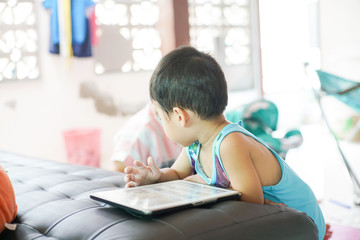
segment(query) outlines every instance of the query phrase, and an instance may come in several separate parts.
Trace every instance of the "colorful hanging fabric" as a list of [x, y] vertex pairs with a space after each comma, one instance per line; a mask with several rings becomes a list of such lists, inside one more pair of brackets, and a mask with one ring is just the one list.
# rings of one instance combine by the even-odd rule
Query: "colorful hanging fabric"
[[86, 57], [91, 56], [91, 44], [89, 46], [89, 40], [91, 42], [91, 29], [89, 26], [89, 21], [86, 15], [86, 10], [96, 4], [91, 0], [44, 0], [42, 3], [45, 8], [51, 10], [50, 37], [50, 45], [49, 49], [50, 53], [60, 54], [63, 56], [69, 56]]
[[72, 47], [71, 42], [72, 44], [71, 17], [71, 0], [62, 0], [57, 2], [58, 6], [58, 19], [59, 29], [60, 51], [60, 55], [64, 57], [71, 57], [72, 55]]
[[98, 38], [96, 34], [97, 29], [96, 20], [95, 9], [93, 8], [91, 12], [91, 15], [89, 19], [91, 35], [91, 44], [92, 46], [96, 46], [98, 43]]
[[73, 55], [76, 57], [88, 57], [92, 56], [92, 52], [91, 35], [90, 24], [88, 19], [86, 19], [86, 34], [83, 43], [74, 43], [72, 44], [73, 50]]

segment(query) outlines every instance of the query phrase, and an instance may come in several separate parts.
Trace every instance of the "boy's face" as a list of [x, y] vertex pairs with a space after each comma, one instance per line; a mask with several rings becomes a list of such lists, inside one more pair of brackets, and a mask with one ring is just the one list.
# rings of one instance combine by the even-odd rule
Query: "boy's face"
[[168, 115], [163, 111], [158, 103], [154, 101], [153, 103], [154, 107], [157, 117], [161, 120], [165, 133], [169, 139], [173, 141], [182, 145], [182, 139], [181, 130], [182, 128], [176, 122], [176, 118], [174, 113], [170, 113], [170, 115]]

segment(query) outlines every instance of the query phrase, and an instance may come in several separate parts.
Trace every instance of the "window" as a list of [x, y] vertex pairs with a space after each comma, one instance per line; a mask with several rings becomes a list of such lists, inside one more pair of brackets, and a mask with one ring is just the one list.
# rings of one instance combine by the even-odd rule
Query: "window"
[[[98, 29], [99, 43], [95, 50], [95, 73], [100, 74], [112, 71], [132, 72], [141, 71], [153, 71], [162, 56], [162, 50], [167, 49], [167, 45], [172, 49], [183, 42], [190, 37], [190, 44], [200, 50], [213, 53], [225, 72], [228, 83], [229, 90], [240, 90], [249, 89], [259, 91], [260, 87], [260, 63], [258, 21], [258, 10], [257, 1], [245, 0], [190, 0], [185, 4], [179, 0], [164, 0], [160, 1], [156, 0], [141, 1], [137, 0], [98, 0], [96, 7], [96, 12]], [[164, 15], [169, 18], [167, 22], [173, 22], [175, 27], [170, 24], [171, 29], [164, 27]], [[169, 44], [160, 37], [166, 35], [169, 41], [176, 41]], [[179, 16], [186, 16], [186, 21]], [[175, 3], [181, 6], [175, 7]], [[170, 32], [175, 29], [175, 33]], [[183, 11], [187, 11], [185, 15]]]
[[201, 50], [213, 53], [223, 68], [228, 81], [229, 89], [237, 90], [253, 88], [260, 79], [260, 68], [258, 44], [259, 38], [257, 21], [258, 13], [256, 1], [244, 0], [188, 0], [189, 4], [189, 17], [191, 45]]
[[38, 36], [36, 26], [36, 17], [35, 4], [34, 0], [24, 0], [20, 1], [14, 0], [0, 1], [0, 82], [7, 81], [31, 79], [35, 79], [39, 77], [39, 67], [38, 44]]
[[157, 0], [150, 0], [146, 1], [132, 0], [123, 1], [119, 0], [101, 0], [97, 2], [96, 9], [99, 43], [95, 50], [95, 72], [98, 74], [111, 71], [134, 72], [144, 70], [153, 70], [156, 66], [162, 56], [160, 48], [161, 44], [160, 36], [156, 27], [159, 17], [159, 8], [157, 4]]

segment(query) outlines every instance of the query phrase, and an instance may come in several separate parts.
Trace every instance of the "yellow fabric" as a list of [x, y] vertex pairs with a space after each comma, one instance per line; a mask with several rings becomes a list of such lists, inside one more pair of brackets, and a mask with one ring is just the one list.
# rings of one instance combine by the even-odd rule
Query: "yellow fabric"
[[58, 14], [59, 32], [60, 50], [60, 54], [61, 56], [70, 58], [73, 54], [72, 47], [72, 38], [71, 17], [71, 0], [59, 0], [57, 1], [58, 7]]
[[71, 0], [64, 0], [64, 8], [65, 24], [65, 28], [66, 40], [67, 46], [68, 56], [71, 57], [73, 56], [72, 45], [72, 37], [71, 18]]

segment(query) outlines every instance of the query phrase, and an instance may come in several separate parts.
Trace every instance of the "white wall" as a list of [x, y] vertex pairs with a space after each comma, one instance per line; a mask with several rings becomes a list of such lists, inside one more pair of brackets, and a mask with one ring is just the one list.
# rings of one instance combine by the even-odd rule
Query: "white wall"
[[[93, 127], [102, 129], [101, 148], [101, 159], [104, 167], [110, 167], [110, 163], [106, 161], [110, 156], [113, 145], [113, 136], [128, 117], [118, 116], [113, 117], [98, 113], [95, 108], [92, 99], [79, 98], [79, 84], [84, 81], [95, 81], [102, 91], [108, 92], [114, 96], [117, 103], [136, 106], [148, 100], [148, 83], [151, 72], [132, 74], [124, 74], [114, 73], [101, 76], [95, 76], [93, 68], [94, 63], [93, 58], [82, 58], [65, 59], [48, 53], [49, 19], [49, 12], [43, 8], [38, 0], [38, 21], [41, 73], [41, 79], [35, 80], [0, 84], [0, 149], [56, 161], [66, 161], [66, 154], [63, 136], [63, 131], [68, 129]], [[7, 107], [7, 102], [16, 101], [16, 108]]]
[[[308, 61], [323, 69], [354, 80], [360, 80], [360, 15], [358, 11], [360, 7], [360, 0], [345, 0], [341, 1], [331, 0], [319, 0], [319, 18], [318, 22], [310, 14], [317, 10], [311, 7], [317, 2], [313, 0], [260, 0], [260, 23], [261, 35], [263, 80], [265, 97], [275, 102], [279, 108], [279, 127], [289, 128], [298, 127], [302, 124], [321, 120], [320, 112], [310, 87], [310, 82], [304, 71], [304, 62]], [[337, 109], [330, 114], [338, 115], [329, 117], [337, 122], [339, 117], [348, 118], [352, 111], [335, 101], [330, 106]], [[315, 49], [316, 43], [316, 33], [312, 31], [317, 24], [319, 28], [319, 41], [320, 53]]]
[[356, 0], [344, 0], [340, 1], [334, 0], [320, 0], [320, 36], [320, 44], [322, 52], [322, 67], [327, 70], [351, 79], [360, 81], [360, 16], [359, 12], [360, 8], [360, 1]]

